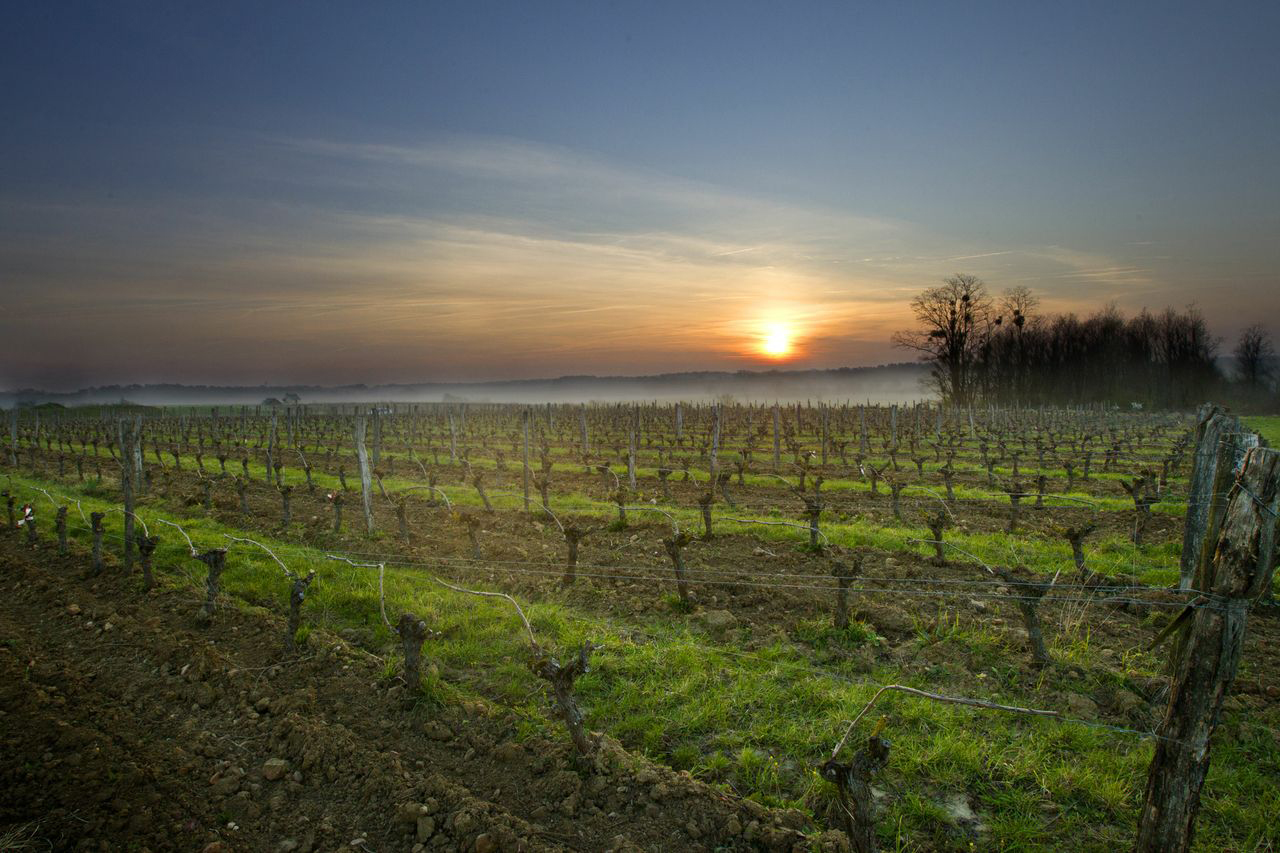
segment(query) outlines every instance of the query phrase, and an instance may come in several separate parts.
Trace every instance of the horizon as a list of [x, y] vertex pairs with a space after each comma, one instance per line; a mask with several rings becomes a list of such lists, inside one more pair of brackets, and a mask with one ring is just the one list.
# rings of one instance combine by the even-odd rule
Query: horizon
[[828, 3], [797, 13], [743, 6], [388, 6], [373, 10], [222, 4], [209, 8], [143, 4], [17, 8], [3, 41], [12, 119], [0, 139], [6, 178], [0, 197], [0, 337], [7, 341], [0, 387], [67, 390], [111, 384], [310, 385], [449, 383], [714, 371], [827, 369], [909, 361], [889, 335], [912, 325], [910, 298], [958, 271], [980, 276], [994, 292], [1026, 285], [1041, 299], [1041, 311], [1087, 314], [1112, 302], [1127, 314], [1197, 304], [1224, 344], [1261, 317], [1276, 334], [1280, 169], [1269, 145], [1280, 133], [1280, 75], [1268, 37], [1280, 20], [1275, 4], [1042, 8], [1004, 6], [859, 9]]
[[264, 395], [300, 393], [303, 398], [295, 402], [323, 404], [363, 402], [430, 403], [437, 402], [514, 403], [527, 404], [701, 400], [732, 397], [745, 401], [859, 398], [880, 403], [900, 403], [932, 399], [936, 396], [922, 383], [928, 367], [918, 362], [901, 362], [874, 366], [819, 369], [779, 369], [724, 371], [692, 371], [662, 374], [598, 376], [586, 374], [486, 381], [332, 385], [274, 384], [238, 385], [192, 385], [176, 383], [121, 384], [99, 385], [61, 392], [29, 388], [0, 390], [0, 408], [20, 408], [53, 404], [70, 408], [118, 404], [159, 405], [263, 405], [272, 397]]

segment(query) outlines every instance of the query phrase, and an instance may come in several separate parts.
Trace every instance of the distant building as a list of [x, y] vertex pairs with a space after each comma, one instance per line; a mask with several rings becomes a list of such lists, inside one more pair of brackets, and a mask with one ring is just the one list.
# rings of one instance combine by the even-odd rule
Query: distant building
[[300, 398], [298, 394], [291, 392], [284, 394], [283, 399], [284, 403], [290, 405], [296, 405], [300, 403]]

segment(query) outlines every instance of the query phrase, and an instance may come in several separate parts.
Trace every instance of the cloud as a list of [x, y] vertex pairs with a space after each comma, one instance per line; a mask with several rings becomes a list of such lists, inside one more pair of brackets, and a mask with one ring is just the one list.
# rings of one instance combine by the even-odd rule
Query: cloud
[[308, 139], [229, 139], [217, 193], [177, 186], [153, 196], [54, 204], [16, 197], [0, 198], [0, 253], [10, 314], [0, 318], [0, 333], [27, 341], [22, 358], [33, 371], [57, 349], [75, 348], [117, 378], [129, 379], [131, 366], [146, 358], [190, 370], [183, 354], [216, 352], [227, 379], [254, 378], [266, 359], [293, 380], [338, 381], [338, 375], [320, 375], [324, 352], [343, 353], [342, 378], [381, 380], [393, 368], [421, 379], [740, 366], [765, 326], [780, 321], [792, 327], [809, 364], [826, 366], [902, 357], [888, 347], [889, 333], [910, 321], [907, 305], [913, 294], [953, 272], [957, 261], [998, 288], [1023, 283], [1046, 289], [1046, 306], [1094, 302], [1107, 293], [1151, 293], [1161, 277], [1135, 258], [1054, 246], [980, 246], [897, 220], [761, 196], [612, 162], [597, 155], [514, 140], [449, 137], [414, 146]]

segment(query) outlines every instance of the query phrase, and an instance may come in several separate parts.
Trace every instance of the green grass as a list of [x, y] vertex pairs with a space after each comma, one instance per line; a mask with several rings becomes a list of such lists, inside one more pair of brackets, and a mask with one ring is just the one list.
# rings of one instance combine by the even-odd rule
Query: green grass
[[[1072, 565], [1067, 542], [1020, 534], [964, 532], [962, 517], [960, 529], [950, 529], [944, 538], [953, 545], [992, 565], [1019, 563], [1048, 576]], [[1136, 547], [1123, 536], [1090, 538], [1086, 547], [1091, 570], [1107, 575], [1134, 574], [1141, 582], [1167, 586], [1179, 577], [1176, 544]], [[920, 514], [904, 507], [905, 524], [875, 525], [855, 516], [845, 521], [829, 512], [824, 515], [821, 529], [833, 545], [868, 546], [890, 552], [907, 551], [930, 554], [930, 547], [909, 540], [931, 538], [926, 528], [908, 523]], [[798, 513], [786, 513], [787, 506], [800, 503], [779, 492], [779, 509], [769, 512], [747, 510], [735, 511], [717, 503], [714, 515], [717, 532], [746, 533], [771, 542], [801, 542], [808, 534], [796, 528], [761, 526], [722, 520], [725, 514], [799, 523]], [[615, 504], [577, 492], [556, 494], [554, 511], [559, 517], [569, 514], [588, 515], [608, 522], [618, 531]], [[482, 502], [474, 487], [454, 482], [437, 484], [452, 504], [461, 507], [479, 507]], [[660, 502], [655, 505], [673, 516], [684, 529], [701, 530], [701, 516], [697, 507], [678, 507]], [[1100, 511], [1132, 512], [1131, 500], [1075, 494], [1069, 497], [1088, 500]], [[987, 500], [1003, 508], [1008, 502], [1006, 496], [964, 486], [955, 490], [959, 500]], [[492, 484], [487, 489], [492, 504], [499, 509], [520, 506], [522, 498]], [[869, 484], [857, 481], [834, 479], [823, 484], [826, 491], [869, 493]], [[903, 490], [903, 498], [924, 499], [932, 512], [936, 489], [910, 485]], [[382, 482], [392, 494], [421, 486], [421, 481], [389, 476]], [[315, 470], [312, 477], [320, 491], [339, 488], [339, 478]], [[660, 514], [628, 511], [631, 526], [666, 521]], [[1180, 516], [1186, 511], [1183, 504], [1162, 503], [1154, 505], [1152, 512]], [[748, 483], [782, 486], [775, 477], [748, 474]], [[257, 482], [265, 480], [265, 465], [250, 461], [249, 470]], [[950, 548], [948, 558], [956, 562], [978, 564], [961, 552]], [[1048, 503], [1078, 508], [1080, 502], [1063, 498], [1045, 498]], [[355, 520], [358, 510], [349, 500], [344, 512], [348, 524]], [[228, 458], [228, 472], [241, 472], [239, 459]], [[641, 491], [631, 501], [637, 505], [655, 496]], [[194, 459], [184, 456], [184, 469], [194, 469]], [[216, 468], [217, 462], [206, 456], [206, 466]], [[358, 476], [350, 475], [347, 482], [358, 485]], [[299, 473], [291, 469], [292, 480], [297, 484]], [[93, 492], [106, 497], [109, 489]], [[619, 465], [616, 473], [625, 474], [625, 468]]]
[[[839, 633], [817, 620], [796, 626], [797, 643], [780, 639], [747, 653], [737, 643], [716, 641], [687, 617], [669, 612], [633, 623], [581, 609], [554, 594], [523, 604], [540, 643], [565, 653], [587, 639], [604, 646], [577, 687], [591, 727], [608, 732], [632, 748], [759, 802], [825, 814], [833, 794], [813, 771], [879, 685], [896, 682], [1040, 708], [1058, 700], [1022, 683], [1010, 661], [1021, 653], [983, 621], [922, 604], [913, 644], [935, 665], [909, 674], [888, 663], [828, 655], [815, 667], [810, 649], [875, 649], [880, 639], [864, 624]], [[878, 819], [887, 849], [1099, 850], [1130, 845], [1151, 750], [1149, 741], [1101, 728], [970, 710], [888, 693], [865, 723], [883, 715], [893, 748], [889, 765], [878, 785], [891, 793]], [[423, 689], [432, 701], [449, 702], [477, 694], [513, 708], [526, 731], [564, 732], [547, 714], [538, 683], [527, 668], [528, 647], [513, 609], [501, 600], [468, 596], [441, 587], [419, 570], [389, 567], [384, 577], [389, 618], [410, 609], [443, 635], [429, 643], [425, 657], [440, 669]], [[1269, 725], [1280, 723], [1274, 710], [1238, 735], [1217, 740], [1197, 836], [1202, 849], [1243, 849], [1275, 839], [1274, 816], [1280, 800], [1280, 770]], [[354, 630], [365, 646], [395, 661], [395, 641], [379, 616], [377, 571], [323, 559], [323, 552], [256, 534], [296, 571], [319, 571], [304, 609], [304, 626]], [[284, 613], [288, 585], [279, 567], [257, 548], [236, 546], [223, 579], [229, 595]], [[154, 562], [168, 583], [197, 582], [203, 575], [175, 531], [153, 522], [170, 514], [144, 506], [139, 511], [163, 540]], [[989, 534], [955, 539], [999, 553], [1013, 547], [1031, 565], [1070, 554], [1065, 545]], [[829, 534], [841, 541], [900, 549], [909, 530], [849, 523], [830, 526]], [[940, 802], [953, 793], [967, 793], [988, 833], [976, 838], [944, 821]], [[1160, 571], [1168, 549], [1135, 552], [1130, 544], [1103, 539], [1096, 549], [1117, 565], [1141, 555], [1146, 572]], [[83, 495], [84, 510], [111, 508], [105, 492], [14, 476], [19, 491], [38, 484], [57, 493]], [[226, 544], [223, 534], [240, 532], [208, 518], [181, 521], [200, 548]], [[1057, 655], [1090, 664], [1087, 634], [1050, 639]], [[1156, 673], [1159, 660], [1134, 649], [1115, 678]], [[782, 528], [749, 528], [759, 538], [799, 541], [804, 532]], [[108, 515], [109, 533], [119, 536], [120, 514]], [[87, 543], [86, 532], [75, 530], [76, 541]]]
[[1243, 419], [1246, 425], [1259, 432], [1271, 447], [1280, 447], [1280, 415], [1271, 415], [1267, 416], [1251, 416]]

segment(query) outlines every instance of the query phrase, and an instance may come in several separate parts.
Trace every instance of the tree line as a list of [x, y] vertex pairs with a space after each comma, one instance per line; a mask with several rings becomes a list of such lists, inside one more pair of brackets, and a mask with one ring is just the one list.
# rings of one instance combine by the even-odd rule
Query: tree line
[[1234, 368], [1229, 376], [1219, 364], [1220, 340], [1212, 335], [1202, 314], [1195, 306], [1125, 316], [1113, 303], [1084, 318], [1072, 313], [1040, 314], [1038, 299], [1027, 287], [1010, 288], [995, 298], [982, 281], [972, 275], [957, 274], [918, 295], [910, 304], [919, 326], [893, 335], [895, 345], [916, 351], [930, 368], [929, 384], [945, 400], [958, 405], [981, 403], [1037, 405], [1097, 403], [1185, 409], [1211, 397], [1229, 397], [1245, 405], [1264, 406], [1275, 400], [1272, 385], [1275, 355], [1268, 333], [1260, 325], [1244, 330], [1230, 356]]

